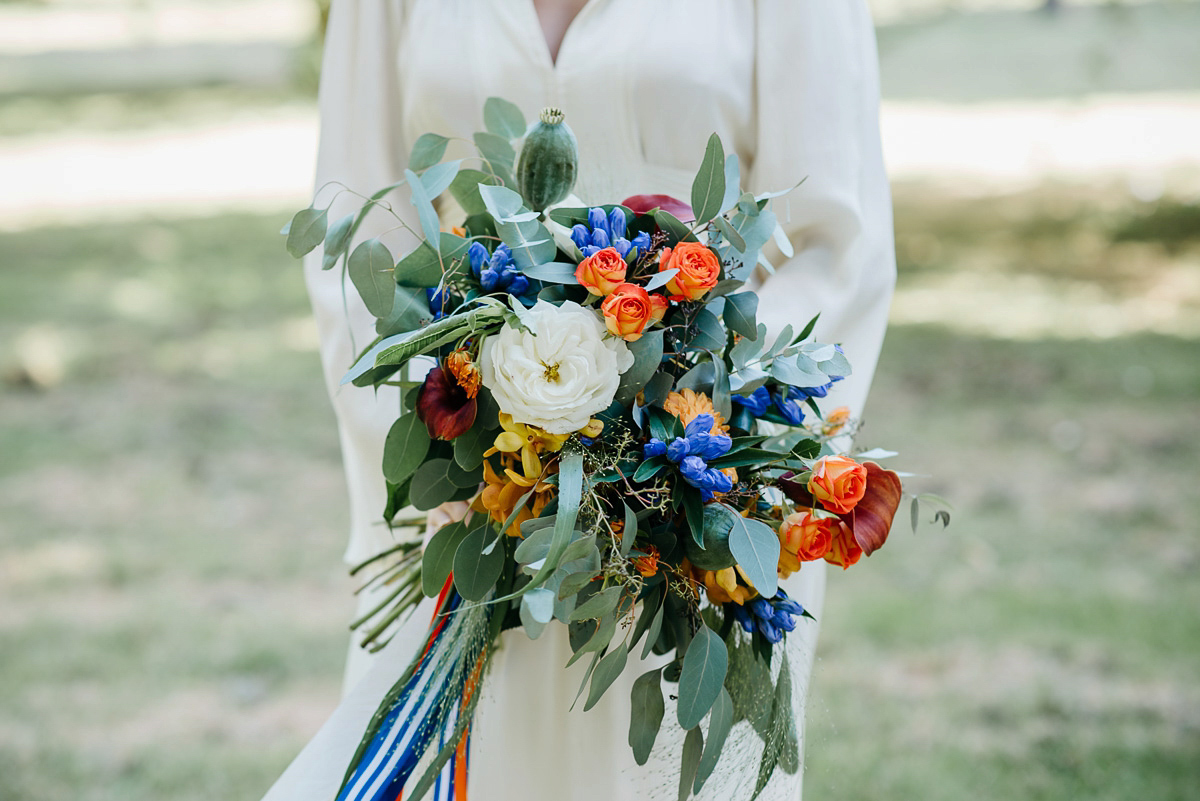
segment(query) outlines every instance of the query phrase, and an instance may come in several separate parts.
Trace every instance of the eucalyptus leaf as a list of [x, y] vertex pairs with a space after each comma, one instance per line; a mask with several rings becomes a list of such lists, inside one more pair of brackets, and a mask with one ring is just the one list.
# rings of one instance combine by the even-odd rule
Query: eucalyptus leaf
[[463, 598], [470, 601], [481, 601], [494, 586], [503, 569], [505, 558], [505, 551], [503, 547], [492, 548], [490, 553], [485, 551], [487, 547], [497, 536], [485, 516], [484, 522], [471, 530], [459, 545], [455, 553], [453, 564], [454, 586]]
[[646, 764], [660, 728], [665, 711], [665, 705], [661, 684], [661, 668], [646, 672], [634, 681], [631, 691], [631, 710], [628, 740], [638, 766]]
[[328, 209], [319, 210], [311, 207], [297, 212], [294, 216], [287, 230], [286, 248], [293, 257], [300, 258], [313, 250], [324, 241], [328, 222]]
[[570, 616], [571, 623], [588, 619], [600, 619], [615, 609], [622, 593], [622, 586], [613, 586], [600, 591], [578, 606]]
[[388, 249], [377, 239], [370, 239], [359, 244], [351, 254], [348, 264], [348, 271], [350, 278], [370, 313], [379, 318], [388, 318], [394, 306], [395, 290], [393, 271], [394, 263]]
[[693, 182], [691, 192], [691, 205], [697, 222], [702, 223], [708, 222], [720, 211], [725, 195], [725, 155], [720, 138], [714, 133], [709, 138], [700, 168]]
[[376, 333], [386, 338], [398, 333], [411, 331], [429, 322], [432, 316], [425, 290], [402, 287], [394, 284], [393, 289], [393, 301], [391, 310], [385, 318], [380, 318], [376, 325]]
[[468, 216], [480, 215], [486, 212], [486, 207], [479, 191], [481, 185], [495, 185], [496, 177], [479, 170], [471, 169], [460, 169], [449, 187], [449, 191]]
[[399, 417], [391, 426], [385, 440], [383, 458], [383, 473], [386, 480], [398, 485], [411, 476], [424, 461], [431, 442], [426, 425], [412, 412]]
[[347, 250], [354, 221], [356, 215], [352, 213], [343, 217], [329, 227], [324, 238], [322, 269], [327, 270], [332, 268], [336, 262]]
[[678, 801], [686, 801], [690, 796], [704, 748], [703, 735], [700, 728], [696, 726], [686, 733], [681, 756], [681, 769], [679, 782]]
[[564, 284], [575, 285], [579, 283], [575, 275], [577, 265], [560, 262], [551, 262], [546, 264], [534, 265], [525, 268], [521, 271], [528, 277], [543, 281]]
[[427, 196], [431, 199], [436, 198], [449, 188], [456, 176], [461, 166], [462, 160], [456, 160], [435, 165], [424, 172], [419, 178]]
[[713, 223], [732, 248], [740, 253], [744, 254], [747, 247], [747, 243], [740, 233], [732, 226], [730, 222], [723, 217], [718, 216], [713, 219]]
[[436, 597], [440, 592], [452, 570], [455, 554], [458, 547], [470, 530], [464, 522], [457, 521], [438, 529], [424, 548], [421, 576], [423, 593], [428, 597]]
[[453, 440], [454, 461], [465, 470], [474, 470], [482, 465], [484, 458], [484, 452], [491, 447], [493, 438], [489, 432], [484, 431], [481, 426], [473, 426], [467, 431]]
[[526, 129], [526, 122], [522, 113], [518, 106], [500, 97], [489, 97], [484, 104], [483, 113], [484, 125], [488, 132], [509, 140], [520, 138], [524, 136]]
[[678, 274], [679, 270], [675, 269], [662, 270], [654, 274], [646, 284], [644, 288], [649, 292], [666, 285]]
[[476, 132], [473, 138], [475, 145], [481, 156], [495, 168], [501, 167], [507, 170], [511, 170], [515, 164], [516, 153], [512, 145], [507, 138], [486, 132]]
[[440, 222], [437, 214], [432, 204], [432, 199], [428, 194], [420, 180], [412, 170], [405, 170], [405, 176], [411, 191], [411, 202], [416, 209], [425, 241], [435, 248], [440, 248]]
[[773, 360], [769, 371], [772, 376], [783, 383], [793, 386], [802, 388], [822, 386], [830, 380], [817, 366], [812, 360], [803, 354], [798, 353], [790, 356], [777, 357]]
[[763, 522], [743, 517], [735, 512], [736, 517], [729, 534], [729, 547], [742, 570], [756, 590], [765, 598], [772, 598], [776, 593], [778, 585], [778, 566], [780, 543], [778, 536], [772, 528]]
[[622, 503], [624, 514], [624, 522], [620, 545], [620, 554], [624, 557], [628, 555], [636, 539], [637, 533], [637, 518], [635, 514], [628, 504]]
[[549, 622], [553, 617], [553, 612], [555, 597], [555, 593], [549, 589], [543, 587], [531, 590], [523, 595], [521, 601], [522, 607], [528, 607], [531, 617], [538, 622], [544, 624]]
[[660, 605], [651, 621], [650, 625], [647, 631], [646, 641], [641, 654], [641, 658], [645, 659], [651, 652], [660, 635], [664, 618], [665, 606], [665, 602], [664, 605]]
[[720, 209], [718, 214], [724, 214], [736, 205], [741, 192], [740, 187], [741, 182], [739, 161], [736, 154], [728, 154], [724, 163], [725, 190]]
[[431, 510], [448, 501], [458, 492], [459, 488], [449, 480], [448, 471], [453, 463], [451, 459], [439, 458], [427, 461], [420, 465], [414, 473], [410, 490], [410, 499], [414, 507], [422, 511]]
[[701, 625], [694, 635], [684, 655], [679, 685], [678, 723], [687, 730], [696, 727], [712, 707], [722, 688], [728, 665], [728, 656], [726, 647], [720, 636], [706, 625]]
[[733, 723], [733, 705], [730, 694], [723, 686], [711, 710], [708, 729], [702, 757], [698, 766], [692, 791], [698, 794], [716, 766], [723, 747]]
[[676, 241], [696, 241], [695, 237], [691, 232], [690, 228], [673, 215], [662, 208], [648, 212], [661, 229], [672, 237]]
[[725, 330], [715, 314], [706, 309], [701, 309], [695, 317], [695, 332], [688, 344], [690, 348], [696, 349], [718, 351], [725, 347], [726, 341]]
[[634, 358], [634, 364], [621, 375], [615, 399], [623, 405], [629, 405], [659, 369], [664, 351], [664, 331], [660, 329], [644, 333], [641, 337], [627, 344]]
[[569, 544], [577, 517], [582, 496], [583, 474], [583, 457], [580, 452], [565, 453], [560, 461], [559, 474], [559, 489], [558, 508], [550, 550], [543, 565], [526, 588], [531, 589], [541, 585], [555, 570]]
[[605, 692], [620, 675], [626, 666], [627, 652], [623, 644], [618, 642], [612, 650], [600, 660], [593, 672], [587, 700], [584, 707], [585, 712], [593, 708]]
[[758, 331], [756, 317], [759, 301], [758, 294], [751, 292], [743, 292], [725, 296], [726, 303], [723, 315], [726, 325], [732, 330], [742, 335], [753, 340], [758, 337]]
[[416, 288], [433, 288], [442, 283], [445, 270], [455, 261], [464, 257], [470, 245], [470, 240], [448, 233], [440, 233], [438, 238], [439, 246], [436, 250], [427, 242], [423, 242], [396, 264], [393, 276], [396, 283], [401, 286]]
[[431, 133], [425, 133], [418, 137], [409, 155], [408, 168], [413, 171], [418, 171], [424, 170], [438, 163], [444, 155], [449, 139], [442, 135]]

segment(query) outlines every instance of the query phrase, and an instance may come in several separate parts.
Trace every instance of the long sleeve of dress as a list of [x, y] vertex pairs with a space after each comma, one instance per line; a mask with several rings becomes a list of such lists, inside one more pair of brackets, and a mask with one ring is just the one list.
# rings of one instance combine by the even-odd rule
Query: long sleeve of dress
[[[360, 207], [363, 197], [402, 178], [409, 147], [402, 139], [396, 54], [402, 11], [400, 0], [334, 0], [329, 21], [319, 95], [320, 135], [316, 183], [318, 205], [334, 198], [329, 214], [330, 224]], [[386, 432], [398, 412], [397, 390], [384, 386], [377, 393], [339, 384], [358, 352], [375, 337], [374, 321], [340, 267], [322, 271], [320, 248], [305, 260], [305, 276], [319, 333], [324, 374], [337, 419], [349, 491], [351, 530], [347, 562], [363, 561], [387, 545], [387, 531], [381, 522], [386, 500], [386, 489], [379, 471]], [[381, 236], [395, 253], [403, 253], [415, 246], [417, 241], [401, 229], [399, 220], [382, 208], [369, 212], [351, 247], [367, 238]], [[402, 189], [388, 196], [392, 210], [414, 229], [419, 227], [406, 190]]]
[[837, 385], [825, 407], [847, 404], [856, 417], [862, 412], [882, 343], [896, 273], [890, 193], [882, 158], [879, 125], [879, 78], [874, 33], [865, 0], [839, 0], [835, 2], [792, 2], [761, 0], [758, 5], [756, 70], [757, 146], [749, 177], [754, 192], [783, 189], [805, 180], [796, 190], [774, 201], [774, 210], [794, 247], [795, 257], [776, 263], [777, 273], [767, 277], [761, 294], [759, 318], [773, 333], [790, 323], [797, 330], [818, 312], [822, 313], [815, 332], [819, 341], [842, 343], [854, 374]]

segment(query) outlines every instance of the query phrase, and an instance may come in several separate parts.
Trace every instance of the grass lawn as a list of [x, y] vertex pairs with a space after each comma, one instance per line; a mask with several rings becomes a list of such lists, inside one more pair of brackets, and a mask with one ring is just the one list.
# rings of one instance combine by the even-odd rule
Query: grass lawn
[[[40, 229], [4, 235], [0, 332], [0, 801], [256, 799], [319, 725], [338, 697], [352, 587], [340, 563], [346, 512], [336, 438], [321, 381], [300, 273], [275, 234], [287, 214]], [[807, 736], [807, 799], [1184, 799], [1200, 787], [1199, 534], [1200, 342], [1161, 335], [1017, 340], [956, 333], [949, 314], [944, 325], [898, 325], [889, 336], [860, 443], [900, 449], [897, 467], [930, 476], [911, 483], [955, 501], [953, 527], [897, 525], [888, 547], [855, 570], [832, 576]], [[1094, 280], [1114, 294], [1137, 294], [1141, 285], [1124, 260], [1089, 273], [1083, 260], [1053, 257], [1100, 236], [1097, 253], [1108, 254], [1125, 231], [1147, 275], [1196, 275], [1195, 234], [1136, 236], [1163, 221], [1154, 207], [1046, 215], [1037, 196], [1015, 212], [1020, 233], [998, 238], [979, 207], [900, 193], [902, 289], [935, 273], [1002, 274], [1006, 264], [1055, 280]], [[937, 241], [913, 239], [917, 225]]]

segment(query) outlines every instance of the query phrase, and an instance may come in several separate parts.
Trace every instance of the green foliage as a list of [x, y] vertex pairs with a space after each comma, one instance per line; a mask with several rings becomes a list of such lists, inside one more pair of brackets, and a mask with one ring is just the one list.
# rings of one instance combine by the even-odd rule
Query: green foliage
[[439, 593], [452, 571], [456, 552], [458, 548], [470, 531], [466, 523], [458, 521], [442, 527], [436, 531], [424, 549], [422, 560], [422, 590], [427, 597], [436, 597]]
[[481, 517], [462, 540], [455, 552], [453, 563], [453, 572], [455, 588], [463, 598], [469, 601], [481, 601], [494, 587], [503, 570], [505, 559], [505, 549], [502, 543], [497, 541], [503, 534], [498, 535], [486, 517]]
[[653, 747], [665, 713], [665, 704], [661, 687], [661, 668], [645, 672], [634, 681], [631, 691], [631, 711], [628, 741], [633, 751], [635, 760], [640, 766], [645, 764]]
[[411, 476], [425, 460], [431, 441], [424, 423], [420, 420], [415, 412], [410, 412], [399, 417], [390, 428], [384, 444], [383, 467], [383, 475], [389, 482], [400, 484]]
[[352, 282], [370, 313], [379, 318], [387, 318], [392, 312], [395, 296], [395, 285], [393, 275], [394, 263], [389, 250], [377, 239], [370, 239], [359, 244], [351, 254], [348, 263], [348, 272]]
[[329, 210], [325, 209], [306, 208], [296, 213], [285, 230], [287, 251], [295, 258], [299, 258], [305, 255], [321, 244], [325, 237]]
[[706, 625], [701, 625], [694, 635], [684, 655], [678, 690], [679, 700], [677, 712], [679, 725], [686, 730], [696, 727], [712, 707], [721, 692], [728, 665], [728, 656], [726, 647], [720, 636]]
[[776, 594], [778, 580], [777, 569], [780, 550], [780, 543], [775, 531], [763, 522], [742, 516], [730, 509], [733, 517], [728, 538], [729, 549], [750, 581], [760, 594], [768, 599]]
[[691, 190], [691, 204], [697, 223], [706, 223], [719, 213], [725, 197], [725, 156], [720, 138], [714, 133], [709, 138], [700, 168], [693, 182]]

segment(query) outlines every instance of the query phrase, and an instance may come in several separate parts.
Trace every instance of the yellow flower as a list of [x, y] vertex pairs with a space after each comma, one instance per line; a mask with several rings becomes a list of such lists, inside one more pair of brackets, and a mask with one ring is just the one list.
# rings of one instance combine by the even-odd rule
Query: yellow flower
[[488, 459], [483, 463], [485, 487], [472, 503], [472, 510], [488, 513], [493, 522], [502, 524], [512, 515], [520, 498], [532, 488], [536, 487], [534, 494], [529, 498], [517, 514], [507, 532], [509, 536], [520, 537], [520, 524], [538, 516], [554, 496], [555, 488], [539, 480], [539, 472], [527, 477], [513, 469], [518, 465], [517, 456], [505, 453], [502, 457], [502, 471], [498, 474]]
[[523, 471], [526, 477], [536, 477], [542, 473], [541, 453], [551, 453], [559, 451], [569, 435], [557, 435], [551, 434], [537, 427], [515, 422], [510, 414], [501, 412], [498, 417], [503, 431], [496, 437], [494, 448], [484, 453], [486, 457], [498, 452], [509, 454], [519, 453]]
[[663, 409], [678, 418], [684, 426], [701, 414], [709, 414], [714, 418], [714, 424], [710, 433], [728, 433], [728, 428], [722, 415], [716, 411], [710, 398], [702, 393], [697, 393], [690, 389], [685, 389], [680, 392], [671, 392], [663, 404]]
[[[736, 566], [716, 571], [704, 571], [704, 582], [709, 600], [716, 604], [733, 602], [742, 605], [758, 594], [740, 568]], [[744, 581], [744, 585], [738, 582], [739, 577]]]

